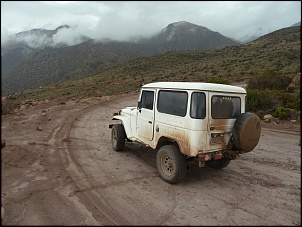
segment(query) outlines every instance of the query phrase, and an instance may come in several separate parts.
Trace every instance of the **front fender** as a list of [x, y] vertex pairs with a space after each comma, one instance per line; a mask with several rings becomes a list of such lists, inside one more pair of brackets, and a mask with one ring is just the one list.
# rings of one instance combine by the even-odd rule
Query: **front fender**
[[133, 137], [133, 133], [131, 128], [130, 119], [124, 116], [120, 115], [116, 115], [111, 119], [114, 120], [119, 120], [121, 121], [123, 125], [125, 130], [126, 136], [128, 139], [132, 137]]

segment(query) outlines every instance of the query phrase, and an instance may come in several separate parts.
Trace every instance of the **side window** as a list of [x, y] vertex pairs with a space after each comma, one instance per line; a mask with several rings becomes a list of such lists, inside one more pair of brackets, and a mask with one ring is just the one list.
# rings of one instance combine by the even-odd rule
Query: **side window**
[[159, 112], [174, 115], [183, 117], [186, 116], [187, 108], [188, 96], [187, 92], [181, 91], [170, 91], [163, 90], [159, 91], [157, 108]]
[[206, 115], [206, 105], [205, 94], [202, 92], [193, 92], [191, 96], [191, 105], [190, 114], [191, 118], [198, 119], [204, 119]]
[[213, 119], [219, 119], [223, 118], [227, 119], [230, 118], [234, 118], [238, 117], [241, 113], [241, 104], [240, 99], [239, 97], [223, 96], [213, 96], [211, 102], [211, 114]]
[[152, 91], [148, 91], [144, 90], [142, 93], [142, 99], [141, 97], [142, 104], [142, 108], [153, 110], [154, 94], [154, 92]]

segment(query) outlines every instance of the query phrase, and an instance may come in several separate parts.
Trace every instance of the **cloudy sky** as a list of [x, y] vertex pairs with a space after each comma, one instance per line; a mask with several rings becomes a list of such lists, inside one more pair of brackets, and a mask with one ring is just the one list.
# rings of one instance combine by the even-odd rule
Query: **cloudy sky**
[[154, 34], [158, 32], [172, 22], [185, 21], [198, 25], [206, 27], [221, 34], [241, 41], [252, 35], [260, 36], [282, 28], [287, 27], [301, 21], [301, 1], [84, 1], [1, 1], [1, 42], [6, 41], [11, 34], [36, 28], [42, 28], [50, 30], [56, 29], [58, 26], [66, 24], [75, 28], [72, 34], [67, 32], [61, 34], [60, 38], [68, 38], [76, 33], [84, 35], [94, 39], [101, 38], [110, 38], [120, 40], [126, 40], [130, 37], [141, 35], [146, 36]]

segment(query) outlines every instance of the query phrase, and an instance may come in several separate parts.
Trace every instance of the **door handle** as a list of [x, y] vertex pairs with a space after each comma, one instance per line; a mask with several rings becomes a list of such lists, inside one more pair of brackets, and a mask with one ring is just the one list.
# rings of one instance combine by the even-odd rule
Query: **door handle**
[[152, 124], [152, 121], [148, 121], [148, 123]]

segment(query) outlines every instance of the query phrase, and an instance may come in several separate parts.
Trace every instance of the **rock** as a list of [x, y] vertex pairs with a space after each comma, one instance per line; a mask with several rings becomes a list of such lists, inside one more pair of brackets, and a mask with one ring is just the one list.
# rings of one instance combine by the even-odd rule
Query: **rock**
[[17, 116], [15, 116], [14, 118], [13, 116], [13, 120], [17, 121], [21, 119]]
[[47, 111], [43, 110], [41, 112], [42, 117], [43, 115], [44, 117], [47, 113]]
[[280, 185], [279, 181], [275, 179], [267, 179], [263, 181], [267, 184], [265, 185], [272, 186], [276, 186]]
[[1, 110], [3, 114], [5, 114], [9, 112], [8, 108], [9, 104], [8, 98], [6, 97], [2, 97], [1, 100], [1, 107], [2, 109]]
[[264, 119], [266, 123], [268, 119], [268, 122], [270, 122], [270, 119], [274, 117], [270, 114], [266, 114], [267, 115], [264, 115], [263, 119]]
[[38, 126], [35, 128], [40, 131], [43, 131], [42, 127]]
[[30, 104], [33, 106], [35, 106], [39, 104], [39, 102], [38, 101], [34, 101]]
[[42, 140], [41, 145], [48, 146], [49, 146], [49, 143], [45, 141], [43, 141]]
[[6, 144], [6, 141], [3, 139], [1, 139], [1, 148], [4, 148]]
[[63, 142], [71, 142], [70, 138], [67, 137], [63, 139]]
[[269, 123], [270, 122], [275, 124], [279, 124], [280, 123], [279, 119], [274, 117], [270, 114], [266, 114], [268, 115], [264, 115], [263, 120], [264, 118], [264, 122]]
[[5, 211], [4, 207], [1, 206], [1, 221], [3, 219]]
[[34, 145], [35, 143], [35, 141], [31, 140], [29, 142], [30, 145]]
[[95, 97], [102, 97], [102, 93], [100, 91], [96, 91], [95, 93]]

